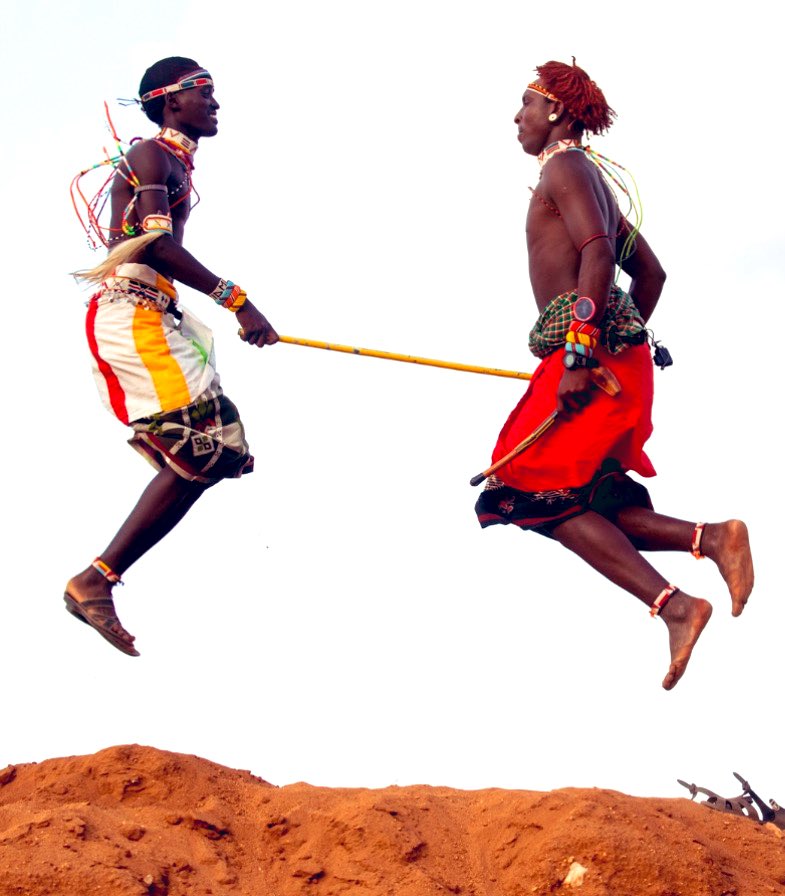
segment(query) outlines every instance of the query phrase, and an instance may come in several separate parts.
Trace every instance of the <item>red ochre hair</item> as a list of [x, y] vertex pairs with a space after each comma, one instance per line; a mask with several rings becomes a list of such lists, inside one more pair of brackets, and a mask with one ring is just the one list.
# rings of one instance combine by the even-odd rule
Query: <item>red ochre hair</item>
[[535, 69], [543, 86], [563, 103], [567, 111], [575, 120], [580, 130], [595, 134], [602, 134], [610, 128], [616, 113], [608, 104], [601, 90], [585, 71], [576, 65], [574, 56], [572, 65], [554, 61], [546, 62]]

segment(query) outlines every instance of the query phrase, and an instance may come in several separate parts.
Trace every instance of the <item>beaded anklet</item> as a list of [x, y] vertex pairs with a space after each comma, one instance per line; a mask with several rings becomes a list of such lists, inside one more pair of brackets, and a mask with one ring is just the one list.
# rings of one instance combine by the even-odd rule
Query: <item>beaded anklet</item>
[[698, 522], [695, 527], [692, 539], [691, 550], [692, 555], [697, 559], [701, 559], [705, 556], [700, 550], [703, 532], [706, 523], [702, 522]]
[[651, 606], [650, 611], [650, 615], [654, 617], [658, 616], [665, 605], [674, 594], [679, 591], [679, 587], [670, 584], [661, 591]]
[[232, 282], [221, 278], [215, 288], [209, 295], [220, 306], [234, 313], [241, 309], [247, 300], [247, 294], [238, 286]]
[[121, 577], [117, 574], [99, 557], [92, 562], [91, 566], [109, 581], [112, 585], [117, 584], [124, 584], [121, 579]]

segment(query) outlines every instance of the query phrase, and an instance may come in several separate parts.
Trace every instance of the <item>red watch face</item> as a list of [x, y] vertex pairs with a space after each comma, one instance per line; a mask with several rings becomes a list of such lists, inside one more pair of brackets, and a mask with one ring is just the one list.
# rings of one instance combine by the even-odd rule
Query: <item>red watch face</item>
[[594, 315], [596, 311], [596, 307], [592, 299], [588, 297], [580, 297], [575, 301], [573, 308], [573, 317], [580, 322], [585, 322], [590, 320]]

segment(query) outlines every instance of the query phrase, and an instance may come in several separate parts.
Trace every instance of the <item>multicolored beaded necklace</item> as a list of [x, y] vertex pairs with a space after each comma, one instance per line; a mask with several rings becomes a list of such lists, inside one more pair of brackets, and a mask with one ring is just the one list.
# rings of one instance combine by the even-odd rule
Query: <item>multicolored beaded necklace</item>
[[154, 138], [157, 142], [181, 161], [190, 172], [194, 169], [194, 164], [193, 157], [198, 147], [198, 142], [188, 137], [183, 133], [171, 128], [165, 127]]
[[583, 150], [584, 148], [579, 140], [573, 139], [561, 139], [545, 147], [537, 158], [541, 170], [553, 156], [569, 150]]

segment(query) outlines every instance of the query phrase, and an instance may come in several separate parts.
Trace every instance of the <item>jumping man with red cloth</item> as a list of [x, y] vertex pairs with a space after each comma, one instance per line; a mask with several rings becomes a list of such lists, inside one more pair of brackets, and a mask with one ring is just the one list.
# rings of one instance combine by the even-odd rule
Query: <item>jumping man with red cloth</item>
[[[522, 107], [514, 118], [524, 152], [538, 157], [542, 174], [530, 202], [526, 225], [530, 280], [540, 315], [530, 335], [530, 348], [541, 360], [527, 391], [501, 431], [492, 459], [500, 461], [557, 409], [559, 418], [540, 438], [491, 477], [475, 508], [482, 526], [510, 523], [554, 538], [619, 587], [636, 596], [667, 624], [670, 644], [670, 666], [662, 685], [671, 690], [683, 675], [694, 646], [713, 612], [710, 602], [681, 592], [648, 563], [639, 551], [685, 551], [714, 560], [730, 592], [734, 617], [742, 613], [753, 586], [753, 567], [746, 525], [738, 519], [717, 523], [688, 522], [654, 512], [647, 490], [627, 475], [629, 470], [649, 478], [656, 473], [643, 448], [652, 431], [653, 365], [645, 325], [657, 305], [666, 275], [644, 237], [620, 210], [608, 179], [618, 182], [618, 167], [582, 143], [585, 134], [602, 134], [611, 126], [614, 115], [600, 88], [574, 63], [549, 62], [536, 69], [538, 77], [524, 92]], [[594, 386], [593, 369], [599, 365], [612, 371], [622, 388], [617, 396], [606, 394]], [[629, 292], [622, 291], [613, 281], [617, 266], [630, 277]]]

